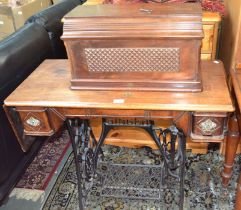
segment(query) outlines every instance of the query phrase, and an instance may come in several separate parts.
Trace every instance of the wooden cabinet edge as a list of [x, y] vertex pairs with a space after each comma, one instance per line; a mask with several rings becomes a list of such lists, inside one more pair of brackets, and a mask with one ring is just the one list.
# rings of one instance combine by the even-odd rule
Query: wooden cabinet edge
[[[20, 145], [23, 152], [27, 152], [31, 146], [34, 141], [34, 138], [27, 136], [24, 134], [24, 130], [22, 126], [21, 124], [20, 126], [20, 122], [22, 123], [19, 119], [18, 122], [15, 122], [13, 118], [14, 118], [13, 114], [14, 112], [17, 113], [17, 112], [14, 107], [8, 107], [4, 105], [3, 106], [4, 110], [12, 128], [17, 139]], [[10, 113], [11, 109], [13, 113]]]
[[205, 22], [220, 22], [221, 20], [221, 15], [217, 12], [215, 12], [203, 11], [203, 16], [202, 21]]

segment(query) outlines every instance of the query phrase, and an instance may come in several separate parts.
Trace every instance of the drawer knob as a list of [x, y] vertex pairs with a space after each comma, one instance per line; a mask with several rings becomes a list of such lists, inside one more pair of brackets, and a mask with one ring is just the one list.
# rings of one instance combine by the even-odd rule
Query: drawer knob
[[26, 120], [26, 123], [31, 126], [36, 127], [40, 125], [40, 120], [37, 119], [31, 116], [30, 118]]
[[210, 119], [208, 119], [203, 122], [199, 124], [200, 128], [201, 128], [202, 132], [207, 133], [212, 132], [217, 128], [217, 124]]

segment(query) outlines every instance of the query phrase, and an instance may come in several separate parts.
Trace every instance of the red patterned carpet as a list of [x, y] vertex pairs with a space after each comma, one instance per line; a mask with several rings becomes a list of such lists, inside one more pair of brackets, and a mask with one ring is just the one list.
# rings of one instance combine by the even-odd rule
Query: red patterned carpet
[[67, 131], [64, 131], [59, 138], [50, 138], [45, 142], [43, 146], [40, 150], [38, 154], [33, 161], [24, 174], [21, 179], [16, 186], [18, 188], [32, 189], [41, 190], [45, 190], [48, 184], [51, 179], [68, 148], [71, 146], [69, 138]]

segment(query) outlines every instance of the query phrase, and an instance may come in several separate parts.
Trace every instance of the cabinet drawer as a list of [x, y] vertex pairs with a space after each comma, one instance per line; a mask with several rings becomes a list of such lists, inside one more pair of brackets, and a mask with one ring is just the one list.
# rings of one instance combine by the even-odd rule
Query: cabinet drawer
[[216, 142], [222, 141], [224, 139], [224, 135], [226, 130], [227, 118], [227, 113], [207, 113], [195, 112], [193, 113], [192, 114], [192, 127], [191, 136], [194, 141], [203, 140], [208, 140], [210, 143], [210, 140]]
[[41, 109], [43, 108], [37, 109], [37, 108], [29, 110], [30, 109], [19, 108], [15, 109], [17, 110], [20, 116], [24, 129], [24, 133], [27, 135], [35, 135], [33, 136], [44, 135], [49, 136], [53, 134], [54, 132], [49, 121], [48, 116], [46, 109]]

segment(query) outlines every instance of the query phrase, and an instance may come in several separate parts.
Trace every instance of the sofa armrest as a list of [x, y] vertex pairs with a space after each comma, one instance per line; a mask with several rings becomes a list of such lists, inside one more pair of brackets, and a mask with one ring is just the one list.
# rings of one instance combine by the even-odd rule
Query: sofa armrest
[[52, 56], [50, 41], [49, 42], [48, 34], [45, 29], [37, 24], [32, 23], [25, 25], [13, 34], [8, 37], [1, 42], [0, 43], [0, 98], [0, 102], [4, 100], [6, 96], [7, 96], [27, 77], [41, 62], [47, 58], [51, 58]]
[[36, 23], [40, 25], [45, 28], [45, 29], [48, 33], [54, 57], [54, 58], [59, 59], [66, 59], [67, 55], [65, 47], [63, 42], [60, 38], [63, 32], [63, 24], [61, 21], [65, 14], [66, 14], [70, 11], [75, 7], [81, 3], [79, 0], [67, 0], [65, 1], [61, 1], [60, 3], [53, 5], [46, 9], [30, 17], [25, 23]]

